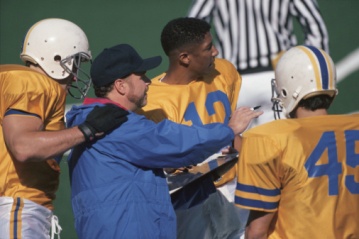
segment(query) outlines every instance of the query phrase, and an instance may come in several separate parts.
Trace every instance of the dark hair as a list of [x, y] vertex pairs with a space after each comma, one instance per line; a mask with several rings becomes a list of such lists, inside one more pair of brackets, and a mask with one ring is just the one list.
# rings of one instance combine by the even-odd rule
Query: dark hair
[[161, 41], [162, 47], [167, 56], [174, 50], [189, 44], [197, 43], [201, 43], [205, 37], [205, 35], [209, 32], [211, 28], [210, 24], [203, 20], [198, 19], [194, 18], [184, 17], [183, 18], [179, 18], [172, 20], [166, 24], [162, 31], [161, 36]]
[[114, 86], [114, 82], [110, 83], [106, 85], [102, 86], [97, 86], [93, 85], [95, 95], [98, 97], [102, 97], [102, 98], [107, 96], [108, 93], [112, 90]]
[[296, 112], [298, 108], [299, 107], [303, 107], [304, 109], [314, 111], [318, 109], [329, 109], [330, 106], [334, 98], [335, 97], [330, 97], [332, 96], [321, 94], [323, 95], [318, 95], [310, 97], [306, 99], [302, 99], [298, 104], [296, 107], [289, 115], [291, 118], [295, 118], [296, 116]]

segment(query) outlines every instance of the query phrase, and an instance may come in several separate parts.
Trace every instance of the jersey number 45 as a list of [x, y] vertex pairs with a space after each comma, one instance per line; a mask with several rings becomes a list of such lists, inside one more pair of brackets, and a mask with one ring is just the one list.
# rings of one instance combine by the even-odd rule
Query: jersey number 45
[[[345, 138], [345, 142], [337, 142], [335, 132], [332, 131], [324, 132], [321, 137], [318, 143], [309, 157], [306, 162], [305, 165], [309, 177], [315, 177], [328, 176], [329, 191], [329, 195], [338, 195], [339, 191], [339, 175], [342, 174], [343, 168], [342, 164], [345, 163], [348, 167], [353, 168], [357, 167], [359, 164], [359, 130], [348, 130], [344, 132]], [[359, 182], [354, 181], [356, 176], [358, 179], [359, 169], [352, 172], [358, 172], [354, 175], [344, 175], [345, 185], [351, 194], [359, 194]], [[345, 147], [345, 153], [340, 155], [345, 155], [345, 159], [338, 160], [338, 148], [343, 146]], [[327, 163], [318, 164], [326, 150], [327, 151], [328, 159]], [[346, 145], [337, 145], [341, 143]]]

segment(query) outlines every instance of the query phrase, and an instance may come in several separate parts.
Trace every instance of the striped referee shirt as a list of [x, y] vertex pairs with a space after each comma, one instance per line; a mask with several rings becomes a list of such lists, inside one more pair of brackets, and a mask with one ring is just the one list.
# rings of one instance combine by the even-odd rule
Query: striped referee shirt
[[219, 52], [219, 56], [230, 61], [236, 66], [238, 71], [243, 74], [255, 71], [259, 69], [267, 68], [271, 69], [272, 60], [281, 52], [286, 50], [293, 46], [297, 45], [297, 39], [293, 31], [293, 19], [297, 18], [299, 23], [302, 27], [305, 38], [303, 44], [315, 46], [329, 52], [327, 29], [320, 13], [316, 0], [194, 0], [187, 16], [203, 19], [213, 24], [216, 38], [216, 46]]

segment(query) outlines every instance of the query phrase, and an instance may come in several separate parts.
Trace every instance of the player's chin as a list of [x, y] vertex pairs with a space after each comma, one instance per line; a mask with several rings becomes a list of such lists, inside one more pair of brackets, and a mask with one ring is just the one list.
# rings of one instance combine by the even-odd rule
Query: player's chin
[[210, 64], [208, 68], [206, 70], [205, 74], [208, 74], [212, 72], [215, 68], [215, 66], [213, 62], [212, 64]]

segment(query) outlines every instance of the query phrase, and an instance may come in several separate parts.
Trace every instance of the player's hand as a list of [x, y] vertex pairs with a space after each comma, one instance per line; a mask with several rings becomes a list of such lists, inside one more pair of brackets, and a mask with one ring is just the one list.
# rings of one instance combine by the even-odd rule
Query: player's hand
[[230, 120], [229, 121], [228, 126], [231, 127], [235, 134], [238, 135], [244, 132], [250, 123], [253, 119], [258, 117], [263, 114], [263, 111], [258, 110], [254, 110], [248, 107], [240, 107], [234, 112], [233, 113]]
[[78, 126], [80, 130], [81, 130], [85, 137], [86, 143], [97, 138], [103, 137], [107, 133], [118, 127], [127, 121], [127, 116], [129, 112], [115, 105], [111, 104], [107, 104], [103, 107], [95, 106], [94, 108], [88, 115], [84, 123]]

